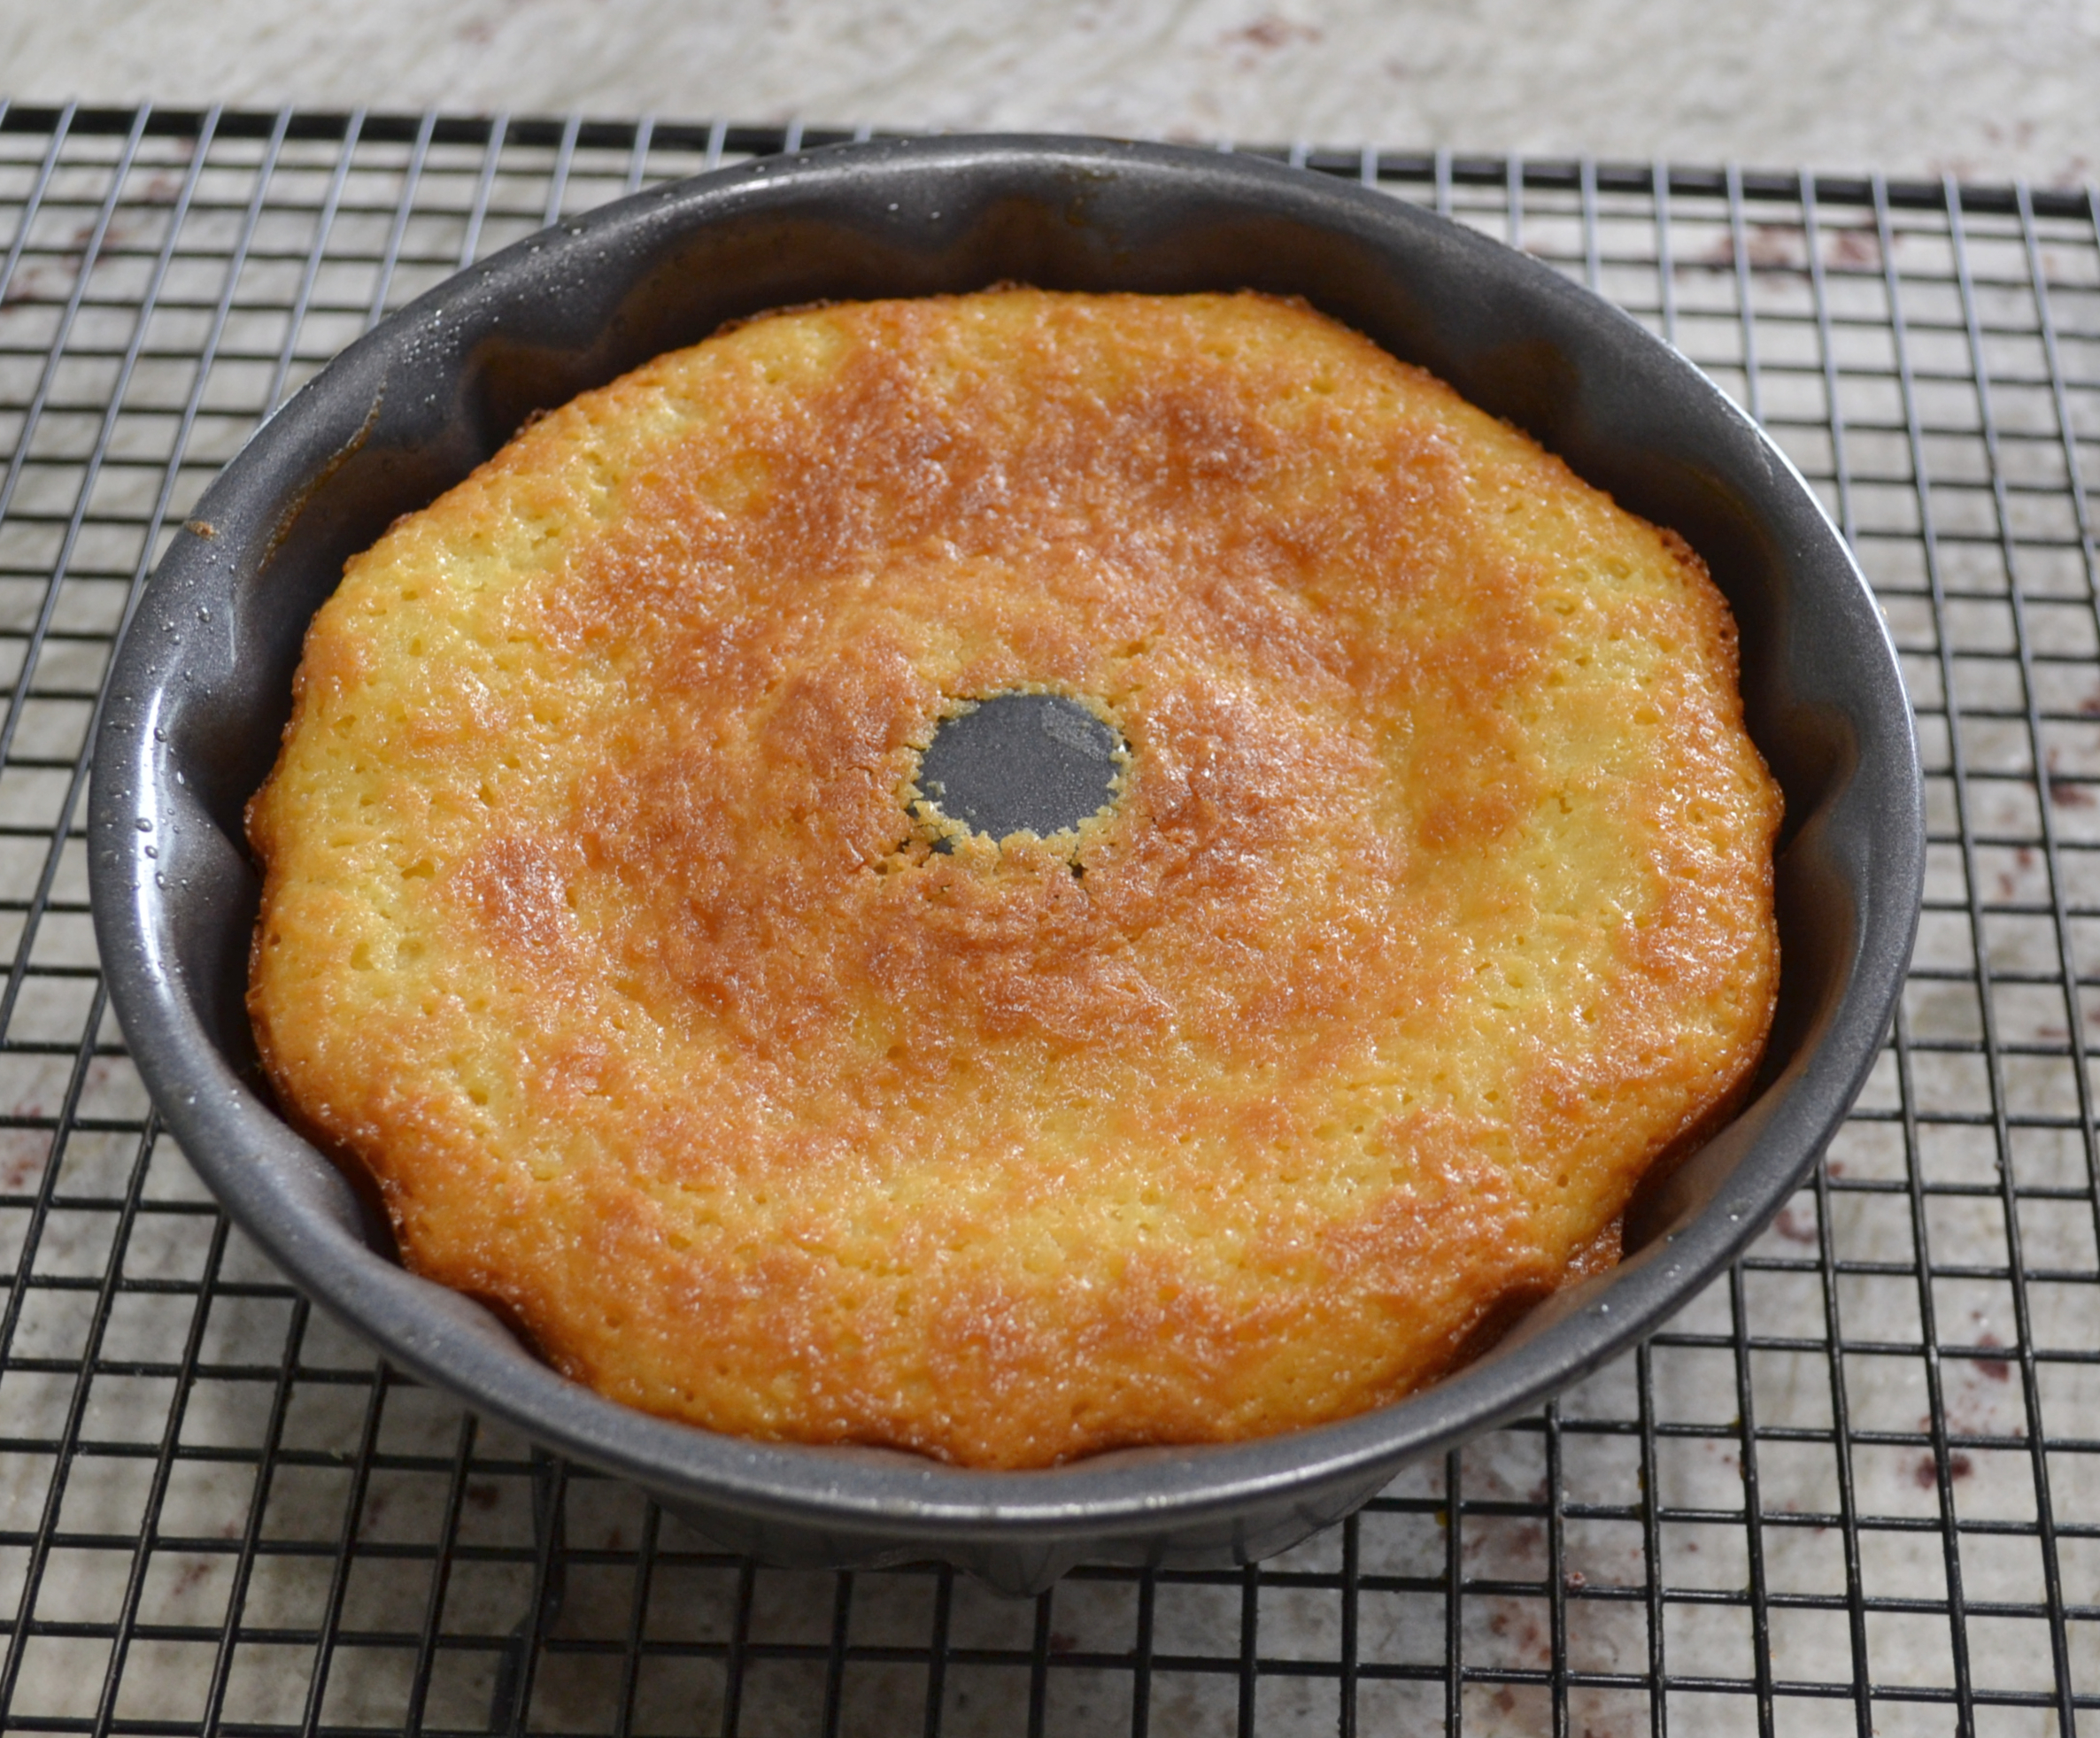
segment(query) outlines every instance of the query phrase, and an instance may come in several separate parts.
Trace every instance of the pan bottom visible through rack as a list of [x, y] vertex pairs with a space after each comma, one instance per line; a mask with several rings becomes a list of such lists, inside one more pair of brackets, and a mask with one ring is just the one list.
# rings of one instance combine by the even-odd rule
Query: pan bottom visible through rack
[[19, 1732], [1209, 1733], [1720, 1734], [2100, 1733], [2100, 1227], [2092, 1107], [2100, 944], [2100, 215], [2090, 195], [1575, 163], [1294, 150], [1293, 160], [1440, 207], [1596, 287], [1678, 344], [1768, 427], [1828, 504], [1875, 585], [1903, 653], [1926, 756], [1932, 864], [1919, 947], [1898, 1023], [1864, 1100], [1809, 1185], [1741, 1263], [1645, 1348], [1442, 1464], [1412, 1469], [1347, 1524], [1258, 1569], [1216, 1573], [1082, 1570], [1035, 1602], [1006, 1601], [939, 1570], [791, 1575], [718, 1555], [626, 1487], [555, 1461], [391, 1372], [300, 1299], [220, 1217], [150, 1111], [103, 997], [85, 901], [85, 770], [108, 653], [143, 574], [203, 486], [264, 413], [372, 321], [474, 258], [606, 198], [749, 154], [799, 150], [845, 135], [709, 124], [12, 108], [0, 118], [0, 910], [13, 952], [0, 1008], [0, 1209], [8, 1282], [0, 1325], [0, 1724]]

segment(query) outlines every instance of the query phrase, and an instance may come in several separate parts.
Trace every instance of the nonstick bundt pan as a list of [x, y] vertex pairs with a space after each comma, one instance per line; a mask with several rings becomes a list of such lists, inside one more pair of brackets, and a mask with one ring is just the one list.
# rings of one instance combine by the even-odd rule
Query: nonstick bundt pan
[[[1244, 157], [1066, 138], [969, 137], [847, 146], [749, 164], [626, 199], [516, 244], [417, 300], [342, 354], [261, 429], [206, 493], [152, 577], [116, 657], [95, 764], [90, 830], [94, 913], [109, 989], [135, 1060], [174, 1135], [228, 1211], [305, 1291], [405, 1370], [562, 1454], [631, 1479], [723, 1544], [783, 1564], [843, 1566], [938, 1558], [1013, 1592], [1037, 1590], [1078, 1561], [1217, 1565], [1274, 1554], [1352, 1511], [1407, 1462], [1447, 1449], [1577, 1380], [1661, 1323], [1721, 1271], [1795, 1190], [1850, 1107], [1885, 1038], [1913, 936], [1925, 861], [1919, 758], [1895, 657], [1869, 590], [1809, 489], [1772, 443], [1692, 366], [1626, 316], [1526, 256], [1372, 190]], [[243, 995], [259, 884], [243, 841], [242, 808], [272, 765], [305, 626], [353, 553], [490, 458], [527, 417], [753, 312], [807, 301], [971, 290], [1005, 279], [1064, 290], [1172, 291], [1251, 288], [1300, 296], [1523, 428], [1633, 511], [1680, 531], [1703, 554], [1740, 622], [1749, 724], [1787, 798], [1777, 879], [1784, 966], [1776, 1026], [1756, 1089], [1733, 1121], [1630, 1212], [1623, 1264], [1542, 1304], [1489, 1355], [1411, 1398], [1349, 1421], [1238, 1446], [1123, 1451], [1027, 1474], [964, 1471], [897, 1452], [758, 1444], [642, 1415], [558, 1377], [480, 1306], [404, 1271], [344, 1178], [274, 1114], [260, 1082]]]

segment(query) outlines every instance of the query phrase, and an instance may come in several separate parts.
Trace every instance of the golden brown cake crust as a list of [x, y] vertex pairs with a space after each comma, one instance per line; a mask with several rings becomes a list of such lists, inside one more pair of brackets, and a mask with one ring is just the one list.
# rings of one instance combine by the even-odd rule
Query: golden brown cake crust
[[[1440, 1373], [1486, 1321], [1592, 1260], [1647, 1166], [1746, 1079], [1768, 1028], [1779, 963], [1770, 884], [1779, 794], [1741, 727], [1733, 622], [1697, 557], [1432, 379], [1301, 305], [1258, 296], [1078, 297], [1017, 290], [783, 313], [660, 359], [537, 421], [460, 486], [359, 556], [310, 630], [282, 754], [249, 821], [267, 877], [249, 1001], [267, 1069], [295, 1115], [372, 1172], [417, 1271], [502, 1304], [560, 1369], [636, 1407], [761, 1438], [896, 1444], [972, 1465], [1035, 1467], [1116, 1445], [1233, 1440], [1357, 1413]], [[1121, 801], [1076, 835], [933, 850], [907, 812], [919, 749], [954, 703], [1021, 688], [1085, 697], [1131, 745]]]

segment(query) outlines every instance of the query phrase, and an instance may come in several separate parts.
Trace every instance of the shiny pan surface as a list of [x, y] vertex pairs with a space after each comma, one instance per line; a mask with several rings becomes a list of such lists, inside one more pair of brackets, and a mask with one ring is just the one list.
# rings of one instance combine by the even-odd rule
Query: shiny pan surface
[[[1769, 440], [1696, 370], [1626, 316], [1525, 256], [1377, 192], [1241, 157], [1062, 138], [957, 138], [838, 148], [752, 164], [630, 198], [518, 244], [419, 299], [344, 353], [263, 428], [205, 495], [151, 581], [116, 659], [97, 750], [90, 828], [92, 898], [111, 994], [138, 1067], [171, 1129], [227, 1209], [303, 1288], [405, 1369], [565, 1453], [634, 1480], [723, 1543], [782, 1564], [840, 1566], [936, 1557], [1022, 1592], [1086, 1559], [1186, 1564], [1244, 1561], [1285, 1549], [1368, 1499], [1408, 1460], [1441, 1451], [1582, 1377], [1689, 1301], [1779, 1209], [1846, 1113], [1881, 1047], [1915, 929], [1924, 859], [1919, 758], [1893, 652], [1867, 587], [1810, 491]], [[743, 315], [791, 303], [969, 290], [1008, 279], [1076, 290], [1256, 289], [1301, 296], [1530, 433], [1633, 511], [1679, 531], [1703, 554], [1740, 623], [1748, 723], [1787, 800], [1776, 875], [1783, 963], [1778, 1016], [1760, 1083], [1733, 1122], [1630, 1213], [1625, 1263], [1541, 1306], [1490, 1356], [1401, 1402], [1342, 1423], [1231, 1447], [1119, 1451], [1040, 1473], [972, 1472], [888, 1451], [802, 1448], [732, 1440], [622, 1408], [556, 1376], [477, 1304], [405, 1272], [350, 1185], [276, 1116], [261, 1088], [243, 999], [259, 885], [241, 837], [241, 810], [272, 761], [305, 626], [353, 553], [489, 458], [527, 417]]]

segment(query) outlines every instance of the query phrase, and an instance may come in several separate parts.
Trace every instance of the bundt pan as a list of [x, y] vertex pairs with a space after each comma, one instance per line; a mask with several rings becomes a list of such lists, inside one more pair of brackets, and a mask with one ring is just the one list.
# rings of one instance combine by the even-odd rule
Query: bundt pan
[[[515, 245], [424, 296], [345, 351], [262, 428], [207, 492], [152, 577], [116, 659], [95, 763], [90, 836], [95, 919], [109, 987], [134, 1057], [171, 1131], [228, 1210], [306, 1293], [405, 1370], [560, 1452], [632, 1480], [724, 1545], [784, 1564], [845, 1566], [938, 1558], [1014, 1593], [1038, 1589], [1081, 1560], [1213, 1566], [1274, 1554], [1352, 1511], [1409, 1461], [1444, 1450], [1577, 1380], [1658, 1325], [1712, 1278], [1788, 1198], [1851, 1106], [1886, 1034], [1917, 922], [1924, 856], [1918, 753], [1894, 654], [1868, 589], [1810, 491], [1780, 452], [1697, 370], [1625, 315], [1522, 254], [1371, 190], [1244, 157], [1073, 139], [998, 137], [860, 144], [750, 164], [624, 200]], [[554, 1374], [480, 1306], [405, 1272], [344, 1177], [274, 1114], [259, 1076], [243, 996], [259, 884], [243, 841], [243, 807], [271, 767], [306, 624], [352, 554], [488, 460], [527, 417], [753, 312], [807, 301], [969, 290], [1003, 280], [1083, 290], [1262, 290], [1300, 296], [1525, 429], [1634, 512], [1681, 531], [1704, 556], [1740, 622], [1749, 724], [1787, 796], [1777, 881], [1784, 965], [1776, 1026], [1757, 1088], [1735, 1119], [1630, 1212], [1624, 1264], [1538, 1308], [1494, 1352], [1412, 1398], [1345, 1422], [1237, 1446], [1118, 1451], [1044, 1472], [971, 1472], [893, 1451], [775, 1446], [721, 1436], [617, 1406]]]

